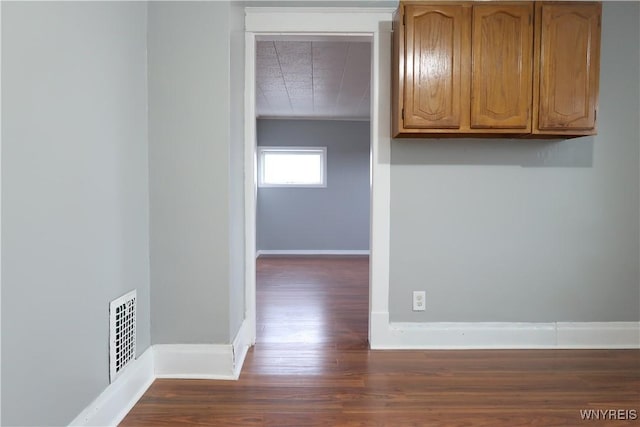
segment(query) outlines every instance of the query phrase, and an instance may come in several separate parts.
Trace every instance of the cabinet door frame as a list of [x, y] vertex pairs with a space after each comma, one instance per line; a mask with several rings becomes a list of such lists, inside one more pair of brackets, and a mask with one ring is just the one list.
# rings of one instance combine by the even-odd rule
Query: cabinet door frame
[[[513, 129], [515, 133], [531, 132], [532, 91], [533, 83], [533, 27], [534, 7], [533, 2], [508, 2], [490, 3], [474, 4], [472, 23], [472, 42], [471, 46], [472, 56], [471, 74], [470, 125], [471, 129]], [[500, 37], [504, 39], [519, 41], [515, 49], [504, 51], [504, 45], [499, 43], [485, 43], [485, 27], [481, 25], [484, 18], [493, 17], [499, 14], [507, 15], [516, 24], [516, 28], [494, 28], [498, 32], [486, 34], [487, 37]], [[513, 72], [506, 75], [495, 73], [499, 61], [506, 65], [511, 62]], [[501, 93], [502, 101], [511, 105], [490, 105], [491, 98], [496, 92]], [[516, 87], [514, 91], [507, 91], [506, 82]], [[500, 34], [499, 30], [514, 32]], [[494, 24], [505, 24], [504, 20]], [[494, 84], [488, 85], [488, 80]]]
[[[601, 30], [601, 2], [536, 2], [536, 17], [534, 67], [534, 113], [532, 135], [567, 135], [571, 136], [592, 135], [597, 134], [597, 113], [599, 101], [599, 81]], [[570, 122], [563, 122], [557, 119], [558, 124], [549, 118], [552, 110], [550, 92], [550, 79], [545, 72], [550, 64], [545, 56], [551, 42], [548, 38], [545, 18], [549, 16], [554, 8], [574, 9], [576, 14], [581, 14], [589, 20], [588, 59], [588, 87], [585, 92], [586, 98], [585, 115]]]
[[[468, 83], [464, 77], [470, 58], [469, 45], [465, 40], [469, 30], [470, 23], [469, 6], [464, 3], [451, 2], [446, 4], [407, 4], [404, 9], [404, 70], [400, 71], [404, 73], [403, 104], [403, 128], [408, 129], [458, 130], [464, 127], [467, 121], [464, 116], [465, 105], [468, 98]], [[435, 113], [433, 119], [420, 114], [415, 107], [419, 95], [418, 78], [415, 71], [420, 67], [415, 63], [416, 57], [416, 31], [414, 19], [428, 14], [438, 14], [452, 21], [450, 58], [445, 58], [451, 61], [450, 69], [438, 68], [446, 63], [440, 58], [435, 58], [428, 64], [429, 68], [436, 68], [435, 73], [446, 71], [448, 75], [448, 81], [443, 84], [450, 84], [449, 92], [439, 96], [450, 98], [445, 100], [445, 116], [439, 116]], [[442, 90], [441, 86], [434, 90]]]

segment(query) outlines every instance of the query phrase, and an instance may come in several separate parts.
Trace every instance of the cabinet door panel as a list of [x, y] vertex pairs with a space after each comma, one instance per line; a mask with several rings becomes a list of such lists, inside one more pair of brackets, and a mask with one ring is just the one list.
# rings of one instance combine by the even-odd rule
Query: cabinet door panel
[[553, 5], [544, 3], [542, 7], [540, 68], [540, 94], [538, 126], [539, 130], [587, 130], [595, 128], [599, 73], [600, 25], [599, 21], [600, 11], [600, 4]]
[[530, 112], [532, 93], [532, 77], [533, 31], [532, 23], [533, 3], [528, 2], [518, 5], [474, 5], [473, 9], [471, 123], [471, 128], [510, 128], [522, 130], [530, 130]]
[[404, 127], [409, 128], [458, 128], [460, 124], [461, 80], [461, 37], [464, 14], [461, 6], [420, 6], [408, 5], [405, 10], [406, 28], [406, 66], [404, 114]]

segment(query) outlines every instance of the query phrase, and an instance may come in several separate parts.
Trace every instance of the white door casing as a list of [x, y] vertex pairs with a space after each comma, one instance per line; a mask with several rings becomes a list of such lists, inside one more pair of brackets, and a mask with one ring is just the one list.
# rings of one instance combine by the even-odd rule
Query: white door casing
[[248, 323], [251, 343], [255, 343], [256, 335], [256, 201], [257, 197], [255, 88], [256, 76], [255, 46], [257, 37], [268, 35], [307, 36], [315, 35], [328, 36], [369, 36], [372, 44], [371, 67], [371, 118], [370, 122], [371, 148], [370, 262], [369, 317], [369, 340], [371, 348], [376, 348], [378, 340], [384, 336], [389, 326], [389, 297], [390, 179], [390, 93], [392, 8], [302, 8], [289, 7], [285, 8], [246, 8], [245, 25], [245, 253], [245, 318]]

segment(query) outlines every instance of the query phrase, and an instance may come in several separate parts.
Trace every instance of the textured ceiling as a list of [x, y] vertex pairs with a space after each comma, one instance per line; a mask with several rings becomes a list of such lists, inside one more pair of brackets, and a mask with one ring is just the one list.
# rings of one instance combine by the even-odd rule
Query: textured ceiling
[[257, 86], [256, 113], [258, 117], [275, 117], [342, 118], [368, 119], [370, 112], [370, 66], [371, 44], [367, 41], [330, 41], [326, 40], [306, 41], [274, 40], [270, 41], [262, 40], [257, 42], [256, 57], [256, 79]]

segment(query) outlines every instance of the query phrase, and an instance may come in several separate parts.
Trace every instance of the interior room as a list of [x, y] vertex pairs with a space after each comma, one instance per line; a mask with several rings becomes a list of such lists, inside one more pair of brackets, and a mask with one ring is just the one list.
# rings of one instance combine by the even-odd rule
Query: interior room
[[[588, 420], [634, 426], [640, 405], [640, 2], [510, 2], [279, 1], [0, 2], [1, 68], [0, 305], [0, 424], [4, 426], [319, 425], [577, 425]], [[302, 173], [295, 179], [282, 174], [284, 158], [293, 154]], [[368, 76], [349, 66], [369, 63]], [[328, 67], [312, 62], [315, 58], [332, 58]]]
[[[258, 179], [256, 217], [257, 278], [256, 285], [256, 343], [281, 344], [282, 353], [286, 354], [309, 345], [343, 344], [367, 346], [368, 275], [370, 188], [370, 96], [371, 44], [367, 37], [324, 36], [292, 37], [261, 37], [256, 44], [256, 67], [257, 169]], [[360, 270], [360, 277], [352, 283], [345, 277], [331, 275], [339, 271], [348, 276], [354, 269]], [[306, 157], [315, 160], [298, 167], [299, 162]]]

